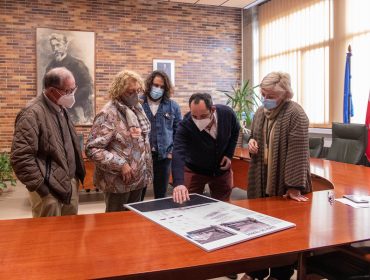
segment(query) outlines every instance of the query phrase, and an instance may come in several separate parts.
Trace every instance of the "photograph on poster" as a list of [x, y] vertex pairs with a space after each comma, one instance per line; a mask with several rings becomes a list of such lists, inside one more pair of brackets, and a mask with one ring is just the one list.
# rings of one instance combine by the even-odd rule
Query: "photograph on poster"
[[217, 241], [235, 235], [235, 234], [224, 229], [216, 226], [212, 226], [206, 228], [194, 231], [189, 232], [187, 233], [187, 237], [201, 244], [205, 244], [211, 242]]
[[226, 223], [220, 224], [223, 226], [238, 231], [248, 234], [266, 231], [267, 230], [273, 229], [273, 226], [267, 224], [257, 220], [258, 219], [248, 217], [248, 218], [241, 220], [233, 222]]

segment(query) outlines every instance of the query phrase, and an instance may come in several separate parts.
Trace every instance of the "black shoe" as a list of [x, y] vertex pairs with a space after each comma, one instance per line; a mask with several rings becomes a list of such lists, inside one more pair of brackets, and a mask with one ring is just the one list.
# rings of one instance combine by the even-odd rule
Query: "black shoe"
[[234, 279], [233, 280], [237, 279], [238, 275], [237, 277], [237, 274], [233, 274], [225, 276], [230, 279]]

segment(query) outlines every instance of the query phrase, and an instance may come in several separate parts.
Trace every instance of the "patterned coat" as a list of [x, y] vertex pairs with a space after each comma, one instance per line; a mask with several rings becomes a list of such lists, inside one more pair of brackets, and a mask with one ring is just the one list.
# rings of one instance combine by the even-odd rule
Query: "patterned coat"
[[[300, 105], [292, 101], [288, 101], [282, 108], [276, 119], [274, 138], [272, 143], [274, 152], [272, 160], [272, 183], [271, 188], [273, 193], [269, 195], [281, 196], [285, 194], [288, 187], [295, 187], [300, 189], [302, 193], [307, 193], [312, 191], [309, 158], [309, 144], [308, 131], [309, 121], [307, 116]], [[264, 164], [263, 156], [264, 146], [264, 137], [263, 128], [265, 119], [264, 108], [260, 107], [257, 111], [254, 117], [251, 129], [251, 137], [257, 141], [259, 148], [257, 155], [252, 155], [249, 173], [248, 198], [255, 198], [264, 197], [265, 193], [267, 174], [267, 169]]]
[[[139, 104], [132, 110], [118, 101], [110, 101], [104, 107], [100, 113], [96, 116], [86, 144], [86, 155], [96, 163], [94, 178], [94, 182], [97, 187], [105, 192], [124, 193], [143, 188], [152, 184], [152, 164], [151, 151], [149, 141], [150, 123], [146, 117], [141, 105]], [[134, 175], [130, 182], [126, 184], [123, 182], [122, 167], [127, 162], [133, 170]], [[129, 116], [135, 116], [135, 121], [139, 124], [141, 131], [139, 136], [131, 131]]]

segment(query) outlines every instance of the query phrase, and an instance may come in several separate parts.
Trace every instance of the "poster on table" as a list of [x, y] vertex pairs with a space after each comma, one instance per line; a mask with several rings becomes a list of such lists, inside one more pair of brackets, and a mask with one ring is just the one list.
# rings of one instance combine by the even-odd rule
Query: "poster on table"
[[247, 209], [197, 194], [190, 194], [190, 200], [182, 204], [174, 203], [171, 197], [128, 204], [124, 204], [126, 208], [130, 209], [173, 232], [207, 251], [211, 251], [241, 242], [286, 229], [296, 226], [295, 224]]

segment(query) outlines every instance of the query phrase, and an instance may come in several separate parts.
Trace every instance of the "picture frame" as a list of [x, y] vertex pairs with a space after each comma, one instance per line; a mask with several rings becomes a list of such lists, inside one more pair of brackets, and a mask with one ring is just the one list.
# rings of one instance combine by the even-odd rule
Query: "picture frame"
[[161, 59], [153, 59], [153, 71], [158, 70], [160, 70], [166, 73], [170, 79], [171, 82], [174, 87], [175, 83], [175, 60]]
[[65, 30], [45, 28], [36, 28], [36, 39], [37, 95], [40, 95], [43, 91], [43, 77], [48, 71], [56, 67], [64, 67], [71, 71], [74, 77], [77, 88], [75, 95], [75, 103], [71, 109], [67, 109], [69, 113], [69, 116], [75, 125], [84, 126], [92, 125], [95, 114], [95, 32], [85, 31]]

